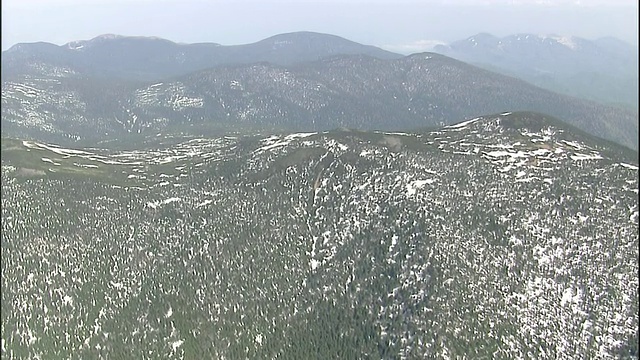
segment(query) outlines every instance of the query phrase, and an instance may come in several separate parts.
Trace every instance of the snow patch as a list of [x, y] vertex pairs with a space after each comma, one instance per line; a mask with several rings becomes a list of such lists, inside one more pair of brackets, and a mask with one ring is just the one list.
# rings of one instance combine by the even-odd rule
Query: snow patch
[[196, 207], [200, 207], [205, 206], [212, 203], [214, 201], [212, 200], [208, 199], [204, 201], [203, 202], [198, 204], [197, 206], [196, 204]]
[[465, 121], [452, 125], [447, 126], [444, 128], [449, 129], [461, 129], [472, 123], [476, 122], [477, 121], [481, 119], [479, 118], [475, 118], [470, 120]]
[[560, 44], [565, 46], [566, 47], [571, 49], [574, 50], [578, 48], [578, 46], [573, 37], [563, 36], [552, 36], [551, 38], [556, 41]]
[[72, 163], [76, 166], [84, 168], [98, 168], [98, 166], [93, 164], [86, 164], [76, 163]]
[[58, 147], [55, 146], [42, 144], [34, 141], [26, 141], [26, 140], [22, 142], [25, 147], [37, 149], [38, 148], [45, 149], [53, 152], [60, 155], [73, 155], [71, 154], [78, 155], [82, 154], [85, 155], [93, 155], [92, 153], [78, 150]]
[[292, 140], [299, 138], [304, 138], [312, 136], [317, 134], [317, 132], [312, 132], [310, 133], [295, 133], [285, 136], [285, 140], [291, 141]]
[[310, 262], [311, 269], [314, 270], [319, 267], [320, 263], [318, 260], [312, 259]]
[[571, 141], [561, 140], [563, 142], [567, 145], [568, 145], [575, 148], [579, 150], [581, 150], [585, 148], [584, 146], [576, 142]]
[[603, 159], [603, 157], [598, 154], [590, 154], [592, 155], [576, 153], [575, 154], [570, 156], [571, 159], [576, 161], [591, 160], [596, 160]]
[[182, 199], [177, 197], [173, 197], [162, 201], [156, 202], [148, 202], [146, 206], [155, 209], [161, 205], [165, 205], [174, 202], [182, 201]]
[[516, 153], [505, 151], [492, 151], [490, 152], [484, 153], [488, 156], [496, 158], [499, 157], [508, 156], [514, 158], [526, 158], [527, 156], [528, 155], [521, 151], [519, 151]]
[[57, 166], [61, 165], [61, 164], [54, 161], [48, 158], [44, 157], [41, 159], [43, 162], [47, 162]]
[[172, 343], [171, 344], [172, 350], [175, 352], [184, 342], [183, 340], [179, 340]]
[[415, 194], [417, 189], [423, 188], [425, 184], [432, 184], [437, 181], [434, 179], [428, 179], [424, 180], [417, 180], [410, 183], [406, 185], [406, 192], [407, 196], [410, 196]]
[[572, 289], [570, 288], [566, 288], [563, 293], [561, 300], [561, 306], [566, 306], [564, 305], [571, 302], [573, 298]]
[[638, 166], [633, 165], [624, 163], [619, 163], [619, 165], [629, 169], [636, 170], [640, 169], [638, 167]]

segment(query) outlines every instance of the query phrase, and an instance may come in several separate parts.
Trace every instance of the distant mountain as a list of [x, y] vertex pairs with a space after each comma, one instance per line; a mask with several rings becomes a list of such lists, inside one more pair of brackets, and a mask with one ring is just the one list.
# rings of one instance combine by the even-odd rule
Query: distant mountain
[[342, 54], [361, 54], [386, 59], [400, 58], [402, 56], [375, 47], [359, 44], [334, 35], [309, 32], [296, 32], [274, 36], [252, 44], [228, 46], [213, 43], [179, 44], [163, 39], [151, 37], [132, 37], [113, 35], [103, 35], [87, 41], [76, 41], [60, 46], [44, 43], [18, 44], [2, 53], [3, 78], [10, 78], [17, 75], [30, 74], [44, 66], [68, 67], [87, 76], [112, 77], [129, 80], [157, 81], [221, 65], [267, 62], [278, 65], [289, 65], [300, 62], [311, 61]]
[[480, 117], [419, 133], [344, 131], [268, 134], [245, 137], [146, 137], [148, 146], [122, 151], [99, 148], [68, 148], [31, 140], [2, 139], [1, 335], [3, 357], [34, 358], [335, 359], [532, 358], [539, 359], [638, 358], [638, 153], [603, 142], [549, 116], [533, 113], [507, 113]]
[[446, 45], [438, 45], [432, 51], [495, 71], [520, 78], [547, 89], [558, 92], [601, 102], [629, 106], [638, 109], [638, 48], [612, 37], [593, 40], [587, 40], [579, 37], [543, 36], [528, 34], [519, 34], [499, 38], [489, 34], [482, 33], [462, 40]]
[[636, 149], [638, 145], [638, 112], [610, 107], [546, 91], [513, 78], [489, 72], [438, 54], [424, 53], [391, 60], [384, 60], [362, 55], [340, 56], [286, 66], [262, 63], [221, 66], [158, 82], [133, 82], [113, 78], [87, 77], [73, 67], [41, 67], [41, 75], [26, 75], [2, 82], [2, 131], [4, 135], [58, 142], [81, 141], [93, 142], [122, 137], [129, 134], [184, 133], [201, 134], [219, 131], [254, 129], [316, 131], [343, 127], [367, 130], [391, 130], [410, 129], [446, 124], [481, 114], [521, 110], [544, 112], [562, 119], [588, 132]]

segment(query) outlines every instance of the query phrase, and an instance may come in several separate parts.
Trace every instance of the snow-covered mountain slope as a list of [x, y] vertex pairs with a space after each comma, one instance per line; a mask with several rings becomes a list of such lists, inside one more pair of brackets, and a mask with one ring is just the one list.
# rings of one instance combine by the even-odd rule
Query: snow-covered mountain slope
[[211, 138], [157, 138], [144, 149], [118, 151], [94, 148], [70, 149], [40, 142], [2, 139], [2, 357], [269, 358], [601, 358], [638, 357], [638, 153], [592, 138], [550, 117], [528, 112], [480, 117], [422, 133], [340, 131]]

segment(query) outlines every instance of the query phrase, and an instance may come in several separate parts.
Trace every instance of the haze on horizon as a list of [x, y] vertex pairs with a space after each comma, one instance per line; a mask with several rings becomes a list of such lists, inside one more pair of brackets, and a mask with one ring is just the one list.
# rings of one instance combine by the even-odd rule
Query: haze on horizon
[[213, 42], [228, 45], [252, 43], [277, 34], [298, 31], [312, 31], [337, 35], [360, 43], [373, 45], [404, 54], [429, 50], [436, 44], [463, 39], [481, 32], [502, 36], [519, 33], [571, 35], [591, 39], [612, 36], [638, 46], [638, 2], [634, 0], [459, 0], [455, 1], [433, 0], [343, 0], [270, 0], [259, 2], [254, 0], [220, 1], [190, 0], [186, 1], [172, 0], [8, 0], [2, 2], [2, 51], [6, 50], [17, 43], [43, 41], [60, 45], [77, 40], [87, 40], [103, 34], [114, 34], [132, 36], [155, 36], [182, 43]]

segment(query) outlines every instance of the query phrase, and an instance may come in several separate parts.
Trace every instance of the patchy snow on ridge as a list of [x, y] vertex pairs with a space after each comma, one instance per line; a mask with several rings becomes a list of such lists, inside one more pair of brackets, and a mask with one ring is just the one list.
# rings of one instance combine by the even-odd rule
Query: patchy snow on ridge
[[585, 148], [584, 146], [576, 142], [564, 140], [560, 140], [566, 144], [575, 148], [578, 150], [581, 150]]
[[639, 169], [638, 166], [636, 166], [629, 164], [623, 163], [619, 163], [620, 166], [630, 169], [634, 170], [638, 170]]
[[285, 140], [292, 140], [298, 138], [304, 138], [312, 136], [317, 134], [317, 132], [312, 132], [308, 133], [295, 133], [285, 136]]
[[156, 202], [148, 202], [146, 206], [155, 209], [161, 205], [165, 205], [174, 202], [182, 201], [182, 199], [177, 197], [173, 197], [162, 201]]
[[570, 156], [571, 159], [576, 161], [589, 160], [596, 160], [603, 159], [603, 157], [598, 154], [590, 154], [592, 155], [576, 153], [575, 154]]
[[575, 51], [578, 47], [573, 37], [563, 36], [553, 36], [549, 38], [551, 38], [556, 41], [560, 44], [565, 46]]
[[447, 126], [444, 128], [449, 129], [461, 129], [472, 123], [473, 123], [481, 119], [479, 118], [480, 117], [476, 118], [465, 121], [452, 125]]

